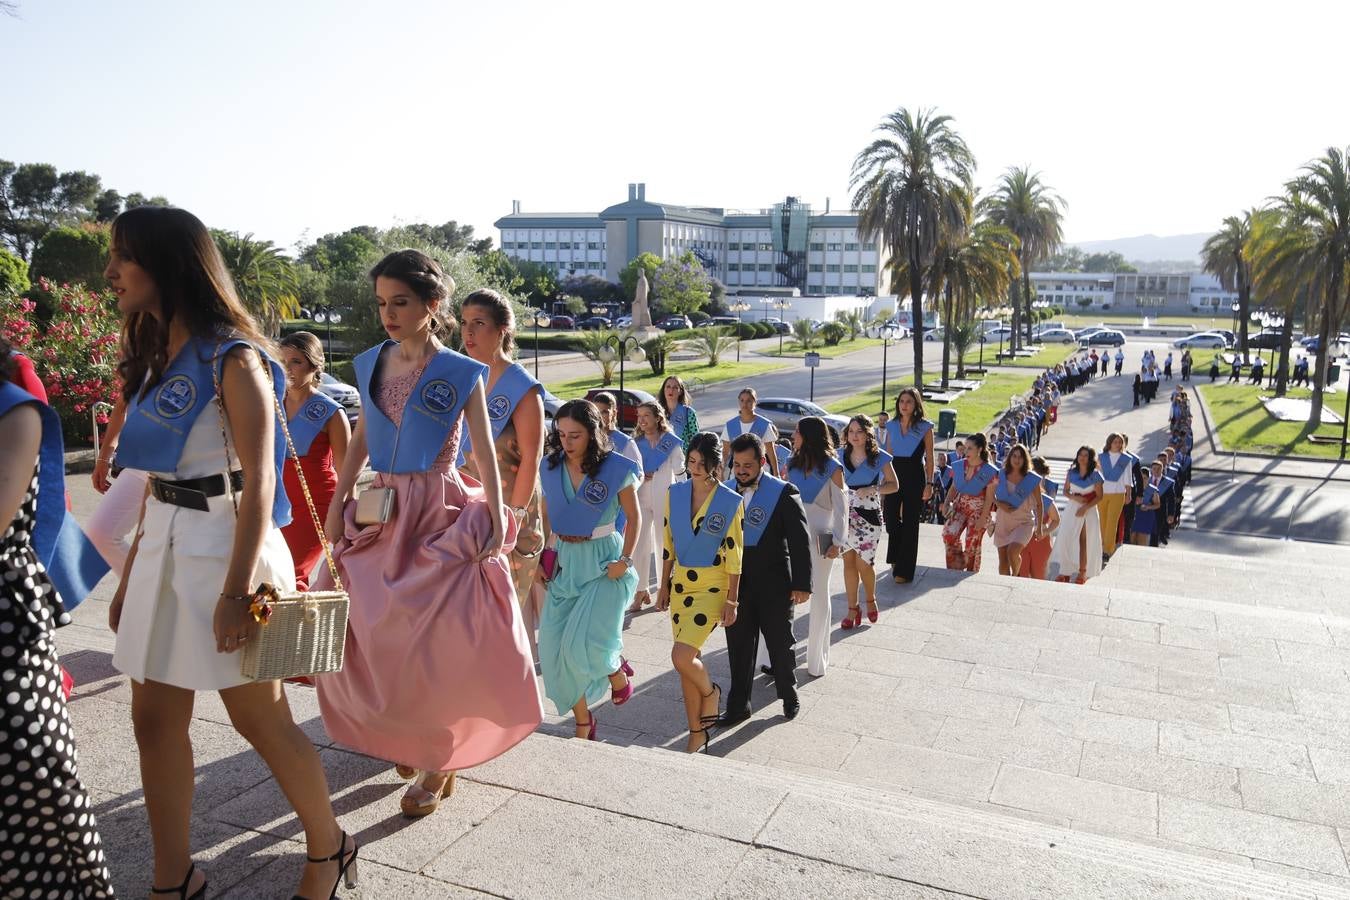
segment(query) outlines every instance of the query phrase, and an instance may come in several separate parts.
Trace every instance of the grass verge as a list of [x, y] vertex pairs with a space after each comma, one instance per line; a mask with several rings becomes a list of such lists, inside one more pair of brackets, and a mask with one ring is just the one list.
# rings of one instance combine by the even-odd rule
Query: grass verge
[[[882, 340], [874, 338], [860, 338], [850, 341], [846, 340], [835, 346], [817, 346], [811, 351], [818, 353], [823, 358], [835, 358], [858, 351], [882, 345]], [[785, 340], [780, 354], [777, 345], [771, 345], [762, 350], [757, 351], [763, 356], [803, 358], [806, 351], [801, 348], [796, 341]]]
[[[1039, 370], [1050, 368], [1061, 363], [1077, 350], [1076, 344], [1055, 344], [1040, 345], [1035, 355], [995, 362], [992, 361], [998, 350], [990, 351], [990, 345], [986, 344], [985, 351], [985, 362], [987, 366], [994, 366], [1016, 368], [1033, 368]], [[974, 356], [967, 354], [965, 361], [967, 366], [978, 364], [978, 351]]]
[[[782, 368], [784, 364], [776, 362], [740, 362], [728, 361], [725, 357], [716, 367], [709, 367], [705, 361], [679, 362], [667, 362], [665, 375], [653, 375], [648, 364], [644, 363], [626, 368], [624, 383], [625, 387], [646, 391], [655, 395], [666, 378], [671, 375], [678, 375], [687, 380], [697, 378], [706, 384], [717, 383], [749, 377]], [[595, 369], [594, 374], [583, 377], [546, 383], [547, 389], [557, 396], [564, 399], [580, 397], [593, 388], [604, 387], [599, 365], [594, 363]], [[608, 387], [618, 388], [617, 368], [613, 381]]]
[[[1309, 430], [1304, 422], [1278, 420], [1267, 412], [1259, 398], [1273, 396], [1273, 392], [1265, 387], [1243, 384], [1226, 384], [1222, 380], [1214, 384], [1203, 383], [1199, 387], [1224, 450], [1274, 456], [1295, 455], [1334, 459], [1340, 457], [1337, 443], [1315, 443], [1308, 440]], [[1314, 433], [1337, 438], [1342, 433], [1339, 425], [1321, 424]], [[1290, 388], [1287, 394], [1290, 398], [1305, 399], [1311, 397], [1311, 390], [1303, 388]], [[1332, 404], [1338, 405], [1344, 402], [1343, 395], [1337, 394], [1325, 398]]]
[[[1024, 393], [1030, 389], [1035, 377], [1033, 373], [997, 372], [986, 375], [980, 389], [965, 393], [949, 404], [927, 403], [925, 411], [929, 419], [937, 420], [937, 410], [949, 408], [957, 411], [957, 432], [963, 434], [986, 428], [1009, 406], [1010, 398]], [[850, 416], [863, 413], [873, 417], [881, 408], [881, 384], [870, 389], [827, 405], [829, 412]], [[886, 403], [893, 407], [896, 391], [905, 386], [905, 382], [893, 382], [888, 385]], [[940, 375], [926, 374], [926, 381], [931, 384], [940, 380]]]

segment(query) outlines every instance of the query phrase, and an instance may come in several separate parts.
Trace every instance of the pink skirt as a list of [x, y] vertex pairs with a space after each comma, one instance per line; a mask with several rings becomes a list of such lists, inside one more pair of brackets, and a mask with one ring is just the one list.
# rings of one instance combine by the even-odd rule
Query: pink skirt
[[[345, 533], [335, 550], [336, 562], [352, 600], [343, 671], [316, 678], [324, 726], [336, 741], [371, 756], [429, 771], [460, 770], [492, 760], [531, 734], [543, 719], [528, 638], [516, 602], [509, 565], [502, 555], [474, 563], [493, 527], [480, 489], [465, 484], [455, 472], [433, 472], [376, 476], [375, 485], [397, 488], [394, 518], [382, 525], [359, 527], [353, 522], [354, 502], [345, 509]], [[313, 589], [328, 589], [332, 576], [321, 566]], [[508, 515], [507, 553], [516, 540], [514, 518]]]

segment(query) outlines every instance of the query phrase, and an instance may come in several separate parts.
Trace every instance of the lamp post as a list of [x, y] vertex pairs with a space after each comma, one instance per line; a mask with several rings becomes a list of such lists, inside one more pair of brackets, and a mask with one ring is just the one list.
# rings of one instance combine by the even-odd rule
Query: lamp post
[[742, 316], [743, 312], [750, 309], [750, 304], [739, 300], [730, 306], [730, 309], [736, 313], [738, 322], [737, 329], [736, 360], [740, 362], [741, 344], [742, 337], [741, 330], [743, 325]]
[[881, 410], [886, 411], [886, 400], [888, 373], [887, 358], [889, 341], [893, 339], [896, 333], [895, 327], [888, 323], [880, 328], [880, 336], [883, 341], [883, 382], [881, 400]]
[[339, 310], [331, 306], [325, 306], [315, 310], [313, 317], [315, 322], [326, 325], [326, 351], [330, 368], [332, 363], [331, 331], [334, 324], [341, 324], [343, 318]]
[[1238, 330], [1238, 323], [1237, 319], [1240, 308], [1240, 303], [1237, 301], [1233, 301], [1231, 305], [1232, 315], [1232, 330], [1236, 341], [1236, 337]]
[[[772, 304], [778, 312], [778, 321], [785, 321], [782, 317], [784, 310], [790, 306], [788, 301], [780, 298], [772, 302]], [[776, 327], [775, 330], [778, 331], [779, 341], [779, 356], [781, 357], [783, 350], [783, 331]]]
[[633, 335], [621, 335], [616, 333], [608, 336], [603, 342], [599, 352], [602, 361], [609, 361], [617, 354], [619, 365], [619, 379], [620, 405], [623, 405], [625, 362], [626, 358], [636, 364], [640, 363], [647, 358], [638, 338]]
[[534, 317], [534, 361], [535, 379], [539, 381], [539, 329], [542, 327], [547, 327], [551, 321], [544, 313], [541, 308]]

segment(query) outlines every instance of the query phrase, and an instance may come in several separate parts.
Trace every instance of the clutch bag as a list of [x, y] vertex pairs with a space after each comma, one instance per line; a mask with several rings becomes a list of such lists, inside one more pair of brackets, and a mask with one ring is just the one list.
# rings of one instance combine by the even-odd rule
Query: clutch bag
[[393, 516], [396, 494], [395, 489], [391, 487], [366, 488], [358, 497], [354, 514], [354, 520], [357, 525], [364, 526], [387, 523]]

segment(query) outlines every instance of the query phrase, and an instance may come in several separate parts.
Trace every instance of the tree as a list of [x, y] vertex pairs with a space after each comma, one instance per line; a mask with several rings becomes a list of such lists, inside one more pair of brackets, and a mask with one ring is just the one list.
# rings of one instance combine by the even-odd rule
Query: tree
[[598, 331], [580, 331], [578, 338], [578, 351], [587, 359], [601, 366], [602, 386], [607, 387], [612, 384], [619, 359], [613, 348], [605, 342], [615, 333], [610, 331], [596, 330]]
[[644, 252], [628, 262], [620, 273], [620, 285], [626, 298], [631, 302], [635, 297], [639, 268], [646, 271], [649, 287], [654, 281], [656, 273], [662, 262], [661, 258], [649, 252]]
[[1012, 333], [1009, 349], [1016, 350], [1022, 343], [1021, 322], [1025, 312], [1025, 342], [1031, 343], [1032, 331], [1030, 274], [1033, 268], [1054, 253], [1062, 242], [1063, 200], [1041, 181], [1040, 174], [1031, 171], [1029, 167], [1010, 167], [998, 181], [991, 196], [983, 204], [985, 213], [993, 223], [1008, 228], [1018, 239], [1017, 256], [1022, 279], [1020, 297], [1012, 301]]
[[1120, 252], [1112, 251], [1089, 253], [1082, 257], [1081, 271], [1090, 272], [1129, 273], [1136, 272], [1137, 268], [1126, 260]]
[[31, 284], [28, 274], [28, 266], [20, 257], [0, 247], [0, 294], [21, 294], [30, 290]]
[[1049, 255], [1044, 262], [1046, 271], [1055, 272], [1080, 272], [1086, 270], [1083, 264], [1086, 254], [1081, 248], [1071, 245], [1060, 247], [1057, 251]]
[[106, 284], [103, 274], [110, 246], [110, 230], [108, 226], [86, 225], [82, 226], [63, 226], [48, 230], [33, 250], [30, 270], [33, 280], [46, 279], [54, 283], [83, 284], [100, 291]]
[[730, 334], [730, 329], [709, 327], [697, 329], [694, 337], [681, 342], [681, 347], [690, 350], [707, 359], [709, 367], [716, 367], [720, 362], [721, 355], [734, 349], [738, 339]]
[[379, 258], [379, 252], [376, 243], [354, 228], [345, 232], [326, 234], [301, 251], [299, 261], [309, 265], [318, 271], [326, 273], [337, 279], [364, 278], [371, 265]]
[[568, 315], [576, 317], [585, 315], [588, 311], [588, 305], [584, 299], [576, 296], [563, 295], [558, 298], [562, 303]]
[[477, 254], [489, 252], [492, 248], [492, 237], [475, 239], [473, 225], [461, 225], [453, 219], [441, 225], [418, 223], [402, 226], [407, 231], [425, 243], [452, 253], [464, 250]]
[[945, 333], [950, 336], [951, 345], [957, 355], [957, 369], [955, 377], [962, 380], [965, 376], [965, 358], [971, 347], [980, 337], [980, 325], [974, 321], [965, 321], [956, 324]]
[[642, 345], [653, 374], [658, 375], [665, 375], [665, 367], [668, 355], [675, 349], [678, 343], [676, 339], [668, 333], [663, 332], [645, 341]]
[[514, 293], [521, 289], [524, 284], [524, 279], [520, 274], [512, 258], [499, 248], [476, 256], [475, 264], [479, 270], [493, 284], [504, 291]]
[[255, 239], [252, 234], [241, 235], [236, 232], [213, 231], [212, 235], [221, 252], [239, 295], [247, 309], [257, 318], [266, 332], [274, 336], [279, 334], [281, 319], [298, 314], [300, 285], [294, 262], [269, 241]]
[[531, 304], [542, 308], [559, 293], [559, 283], [554, 269], [540, 262], [525, 260], [515, 260], [514, 264], [522, 280], [520, 289], [527, 297]]
[[711, 278], [692, 252], [686, 252], [679, 257], [662, 261], [652, 282], [652, 293], [656, 304], [667, 314], [689, 314], [699, 311], [709, 302], [711, 294]]
[[798, 319], [792, 323], [793, 336], [802, 351], [810, 351], [821, 342], [821, 337], [813, 328], [811, 322], [805, 319]]
[[1206, 240], [1201, 251], [1203, 269], [1217, 277], [1225, 290], [1238, 292], [1238, 350], [1246, 360], [1249, 349], [1249, 324], [1252, 280], [1251, 260], [1252, 221], [1255, 211], [1250, 209], [1237, 216], [1230, 216], [1224, 219], [1220, 230]]
[[[882, 134], [856, 156], [851, 174], [852, 206], [859, 211], [859, 233], [877, 237], [907, 262], [914, 326], [917, 333], [923, 325], [923, 274], [943, 232], [960, 231], [966, 211], [960, 196], [971, 194], [975, 159], [964, 141], [951, 126], [952, 118], [922, 109], [915, 116], [902, 107], [884, 119], [877, 129]], [[914, 380], [922, 390], [924, 341], [913, 340]]]
[[936, 252], [929, 279], [933, 296], [943, 296], [944, 332], [942, 386], [945, 391], [949, 383], [950, 358], [957, 334], [957, 326], [969, 322], [976, 306], [982, 299], [986, 305], [1007, 292], [1010, 283], [1020, 272], [1016, 249], [1019, 241], [1010, 230], [986, 218], [977, 221], [972, 229], [962, 233], [946, 236]]
[[95, 221], [101, 223], [111, 223], [123, 209], [123, 199], [118, 191], [111, 189], [107, 189], [100, 193], [94, 202], [93, 209], [93, 216]]
[[567, 295], [579, 297], [588, 305], [613, 302], [621, 302], [623, 298], [622, 290], [619, 285], [594, 275], [584, 275], [565, 278], [558, 288]]
[[29, 260], [36, 244], [49, 231], [57, 226], [73, 224], [90, 217], [95, 199], [102, 189], [99, 177], [82, 171], [60, 172], [52, 164], [30, 163], [18, 165], [6, 160], [0, 160], [0, 236], [22, 259]]
[[847, 329], [849, 341], [856, 340], [859, 335], [866, 330], [867, 326], [862, 313], [856, 310], [836, 312], [835, 319]]

